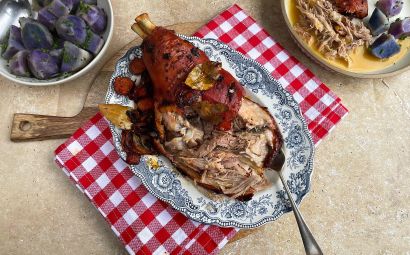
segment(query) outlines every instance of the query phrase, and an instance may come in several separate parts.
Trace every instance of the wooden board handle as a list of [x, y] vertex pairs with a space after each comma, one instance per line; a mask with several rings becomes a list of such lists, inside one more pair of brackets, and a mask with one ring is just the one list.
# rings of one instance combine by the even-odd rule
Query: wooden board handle
[[15, 142], [19, 142], [31, 140], [36, 141], [51, 139], [68, 138], [87, 120], [93, 116], [98, 112], [98, 108], [94, 107], [85, 107], [79, 114], [73, 117], [62, 117], [42, 115], [24, 114], [16, 113], [14, 116], [11, 131], [10, 139]]

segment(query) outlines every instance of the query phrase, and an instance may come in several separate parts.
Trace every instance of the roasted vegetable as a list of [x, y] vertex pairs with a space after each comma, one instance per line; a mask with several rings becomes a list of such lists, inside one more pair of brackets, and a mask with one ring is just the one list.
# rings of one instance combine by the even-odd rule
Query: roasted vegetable
[[37, 20], [51, 31], [55, 29], [55, 23], [57, 22], [58, 18], [53, 14], [49, 11], [47, 7], [43, 7], [45, 8], [40, 9], [38, 13], [38, 17]]
[[102, 34], [105, 30], [107, 25], [107, 16], [104, 10], [104, 9], [101, 8], [95, 5], [91, 5], [85, 4], [82, 2], [79, 7], [77, 11], [77, 16], [81, 17], [87, 24], [92, 30], [94, 32], [98, 34]]
[[133, 109], [132, 108], [120, 105], [114, 104], [99, 104], [99, 109], [103, 116], [109, 120], [112, 124], [121, 129], [126, 130], [131, 130], [132, 128], [132, 123], [130, 119], [127, 114], [127, 111], [131, 111]]
[[132, 74], [139, 75], [146, 70], [145, 64], [144, 63], [142, 59], [143, 58], [136, 58], [132, 60], [129, 65], [129, 69]]
[[368, 24], [373, 36], [377, 36], [382, 33], [386, 31], [387, 29], [388, 24], [388, 20], [386, 16], [377, 8], [376, 7], [371, 16]]
[[141, 155], [152, 154], [152, 150], [150, 150], [149, 145], [151, 144], [150, 142], [150, 138], [146, 136], [143, 137], [139, 136], [131, 131], [125, 130], [121, 132], [121, 144], [123, 149], [126, 153], [127, 154], [126, 161], [128, 164], [132, 164], [135, 165], [139, 163]]
[[80, 45], [82, 48], [90, 52], [95, 55], [97, 55], [100, 51], [102, 48], [104, 44], [104, 39], [99, 36], [89, 29], [87, 29], [85, 41], [81, 44]]
[[80, 48], [74, 44], [70, 42], [66, 41], [64, 44], [64, 48], [63, 53], [61, 67], [61, 72], [74, 72], [79, 70], [86, 66], [92, 59], [92, 55], [88, 52]]
[[72, 0], [53, 0], [47, 7], [48, 10], [57, 17], [61, 17], [69, 14], [73, 8], [73, 4]]
[[125, 96], [129, 95], [130, 92], [133, 88], [135, 86], [133, 81], [130, 78], [126, 77], [116, 77], [113, 84], [115, 92], [121, 95]]
[[30, 52], [26, 50], [22, 50], [18, 52], [9, 60], [9, 64], [10, 72], [15, 75], [23, 77], [29, 77], [31, 76], [27, 63], [27, 57], [29, 53]]
[[86, 40], [87, 36], [87, 31], [85, 22], [79, 17], [73, 15], [70, 15], [66, 16], [60, 17], [56, 23], [56, 30], [59, 36], [65, 40], [69, 41], [75, 44], [79, 45], [83, 44]]
[[29, 18], [20, 18], [19, 22], [20, 22], [22, 41], [25, 47], [26, 48], [31, 50], [36, 49], [48, 49], [52, 48], [54, 42], [53, 37], [49, 31], [44, 25], [37, 21]]
[[410, 18], [408, 17], [402, 20], [397, 20], [391, 24], [388, 32], [392, 35], [397, 39], [403, 39], [409, 36], [410, 36]]
[[54, 77], [58, 74], [59, 70], [58, 59], [52, 56], [48, 53], [43, 50], [35, 49], [28, 54], [27, 58], [28, 66], [31, 72], [36, 78], [41, 79], [48, 79]]
[[213, 87], [217, 81], [220, 76], [220, 71], [222, 67], [221, 63], [209, 61], [204, 63], [196, 65], [191, 71], [188, 75], [187, 79], [185, 80], [185, 84], [191, 88], [195, 90], [207, 90]]
[[385, 59], [390, 57], [400, 52], [400, 46], [396, 41], [394, 37], [394, 36], [387, 34], [383, 34], [377, 39], [376, 39], [374, 43], [370, 46], [370, 50], [372, 54], [376, 57], [381, 59]]
[[21, 29], [13, 25], [10, 28], [8, 39], [5, 48], [4, 52], [2, 53], [2, 57], [8, 60], [9, 59], [13, 57], [17, 52], [25, 49], [22, 42], [21, 37]]
[[403, 7], [404, 2], [403, 1], [405, 0], [380, 0], [376, 3], [376, 7], [380, 9], [387, 17], [390, 17], [398, 15], [401, 11]]

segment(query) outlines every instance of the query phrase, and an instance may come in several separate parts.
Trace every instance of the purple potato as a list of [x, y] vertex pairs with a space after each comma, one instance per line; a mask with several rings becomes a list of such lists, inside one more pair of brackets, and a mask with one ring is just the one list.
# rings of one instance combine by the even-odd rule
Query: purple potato
[[64, 52], [63, 48], [59, 48], [61, 49], [54, 49], [49, 52], [49, 53], [52, 57], [56, 58], [59, 64], [61, 64], [63, 55], [63, 50]]
[[22, 41], [26, 49], [31, 49], [29, 50], [38, 49], [50, 49], [53, 45], [54, 42], [53, 37], [49, 31], [44, 25], [39, 22], [29, 18], [20, 18], [19, 20], [21, 28]]
[[47, 27], [50, 31], [53, 31], [55, 29], [55, 25], [58, 19], [55, 15], [50, 12], [47, 7], [45, 7], [39, 10], [41, 11], [38, 12], [38, 16], [37, 20], [42, 24]]
[[80, 6], [77, 11], [77, 16], [81, 17], [93, 31], [94, 32], [98, 34], [102, 34], [105, 30], [107, 25], [107, 16], [104, 10], [104, 9], [98, 7], [98, 6], [81, 3]]
[[373, 36], [377, 36], [382, 33], [386, 31], [387, 29], [388, 20], [386, 16], [377, 8], [375, 8], [369, 20], [369, 21], [368, 25], [371, 31]]
[[47, 7], [49, 11], [57, 17], [61, 17], [69, 14], [73, 8], [73, 4], [72, 0], [53, 0]]
[[372, 54], [376, 57], [381, 59], [385, 59], [390, 57], [400, 52], [400, 46], [392, 35], [384, 33], [380, 37], [376, 39], [372, 45], [370, 46], [370, 50]]
[[45, 51], [37, 49], [30, 52], [27, 58], [28, 65], [31, 72], [36, 78], [41, 79], [47, 79], [52, 78], [58, 75], [59, 71], [58, 59]]
[[72, 15], [67, 15], [69, 16], [64, 16], [59, 18], [56, 24], [56, 30], [59, 36], [63, 39], [71, 42], [75, 44], [80, 45], [84, 43], [86, 39], [87, 35], [87, 31], [85, 22], [79, 17]]
[[104, 40], [102, 37], [96, 34], [89, 29], [87, 29], [87, 36], [85, 42], [80, 45], [82, 48], [90, 52], [94, 55], [96, 55], [99, 53], [103, 46], [105, 41]]
[[31, 75], [27, 63], [27, 57], [30, 51], [26, 50], [22, 50], [18, 52], [9, 60], [9, 65], [10, 73], [11, 73], [17, 76], [26, 77], [30, 77]]
[[74, 44], [70, 42], [66, 41], [64, 45], [63, 57], [61, 67], [61, 72], [66, 73], [75, 72], [81, 69], [87, 65], [92, 59], [92, 55], [88, 52], [80, 48]]
[[50, 4], [52, 0], [37, 0], [37, 3], [42, 7], [46, 6]]
[[410, 18], [408, 17], [401, 20], [397, 20], [391, 24], [388, 32], [392, 35], [397, 39], [404, 39], [409, 36], [410, 36]]
[[25, 49], [22, 42], [21, 37], [21, 29], [15, 26], [13, 24], [10, 28], [7, 44], [6, 43], [4, 51], [2, 54], [3, 58], [7, 60], [11, 58], [18, 52]]
[[376, 7], [380, 9], [387, 17], [390, 17], [398, 15], [401, 11], [403, 7], [404, 2], [403, 1], [405, 0], [380, 0], [376, 3]]

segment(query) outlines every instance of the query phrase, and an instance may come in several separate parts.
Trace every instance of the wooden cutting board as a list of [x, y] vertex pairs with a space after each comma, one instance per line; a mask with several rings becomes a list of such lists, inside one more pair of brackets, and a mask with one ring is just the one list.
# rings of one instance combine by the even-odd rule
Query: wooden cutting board
[[[115, 67], [116, 61], [124, 55], [130, 48], [140, 44], [143, 41], [139, 37], [125, 46], [112, 57], [102, 68], [93, 81], [85, 101], [83, 108], [80, 113], [72, 117], [49, 116], [43, 115], [15, 113], [13, 120], [10, 139], [15, 142], [32, 141], [38, 141], [52, 139], [67, 138], [71, 136], [82, 124], [88, 120], [98, 112], [97, 104], [104, 103], [106, 93], [108, 84]], [[181, 34], [192, 35], [203, 23], [183, 23], [174, 25], [167, 27]], [[230, 240], [230, 243], [237, 241], [259, 230], [252, 229], [250, 230], [243, 230], [239, 231], [234, 238]]]

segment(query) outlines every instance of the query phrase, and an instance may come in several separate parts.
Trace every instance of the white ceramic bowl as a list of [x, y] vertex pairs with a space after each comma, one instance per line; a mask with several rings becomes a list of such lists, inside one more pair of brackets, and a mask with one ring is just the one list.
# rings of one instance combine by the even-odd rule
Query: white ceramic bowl
[[[289, 17], [291, 0], [281, 0], [281, 6], [283, 15], [286, 23], [292, 36], [295, 40], [297, 44], [303, 52], [317, 63], [323, 67], [331, 71], [346, 75], [351, 77], [362, 78], [381, 78], [396, 75], [407, 70], [410, 70], [410, 51], [408, 51], [406, 55], [393, 64], [385, 68], [376, 71], [362, 72], [358, 72], [346, 70], [338, 67], [327, 62], [324, 58], [319, 56], [314, 52], [310, 46], [306, 44], [302, 38], [295, 32], [291, 23], [290, 16]], [[394, 17], [394, 19], [399, 18], [410, 17], [410, 1], [404, 1], [404, 7], [400, 14], [400, 15]], [[375, 5], [378, 0], [368, 0], [369, 8], [369, 16], [364, 20], [367, 20], [375, 8]]]
[[110, 0], [97, 0], [98, 6], [104, 9], [107, 15], [107, 26], [106, 30], [102, 36], [105, 41], [105, 43], [103, 47], [96, 57], [95, 56], [89, 64], [78, 72], [74, 73], [67, 77], [59, 77], [51, 79], [44, 80], [40, 80], [35, 78], [20, 77], [10, 73], [8, 66], [8, 62], [0, 56], [0, 74], [11, 81], [26, 85], [35, 86], [48, 86], [60, 84], [73, 80], [85, 74], [92, 69], [99, 62], [106, 52], [108, 48], [112, 38], [114, 25], [114, 17], [113, 12], [112, 5]]

